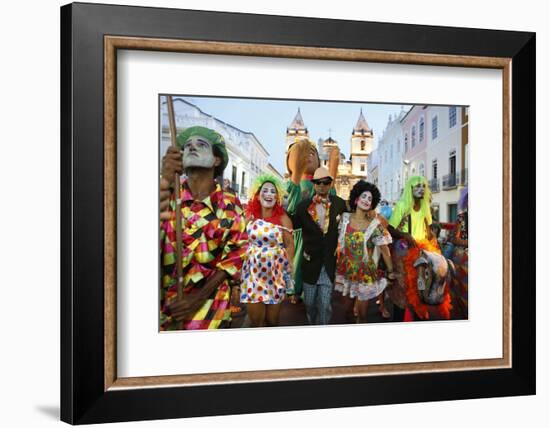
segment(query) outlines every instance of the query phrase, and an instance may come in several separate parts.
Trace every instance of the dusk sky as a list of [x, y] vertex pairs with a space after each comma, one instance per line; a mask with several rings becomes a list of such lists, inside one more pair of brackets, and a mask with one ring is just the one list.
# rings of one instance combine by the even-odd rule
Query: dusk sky
[[325, 139], [329, 137], [329, 133], [338, 143], [341, 151], [348, 159], [350, 150], [350, 139], [352, 130], [358, 119], [361, 108], [369, 126], [374, 130], [374, 148], [387, 125], [389, 115], [398, 114], [402, 108], [407, 111], [411, 105], [385, 104], [371, 104], [367, 102], [335, 102], [291, 100], [275, 100], [234, 98], [190, 97], [181, 97], [195, 105], [204, 112], [240, 129], [254, 134], [270, 154], [270, 161], [281, 173], [285, 172], [284, 160], [286, 128], [291, 124], [299, 107], [305, 124], [309, 131], [310, 137], [316, 144], [319, 138]]

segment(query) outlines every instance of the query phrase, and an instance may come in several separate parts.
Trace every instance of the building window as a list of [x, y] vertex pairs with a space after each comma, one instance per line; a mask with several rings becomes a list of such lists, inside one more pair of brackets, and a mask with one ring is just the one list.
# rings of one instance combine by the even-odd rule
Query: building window
[[434, 116], [432, 119], [432, 140], [434, 140], [437, 138], [438, 134], [438, 116]]
[[409, 135], [405, 134], [404, 141], [404, 152], [405, 154], [408, 150], [408, 136]]
[[450, 153], [449, 162], [449, 172], [451, 175], [455, 175], [456, 173], [456, 154], [454, 151]]
[[425, 176], [425, 170], [424, 163], [420, 163], [419, 168], [419, 175], [424, 176]]
[[361, 145], [361, 149], [359, 150], [364, 151], [365, 149], [365, 141], [363, 140], [361, 140], [360, 145]]
[[438, 168], [437, 161], [435, 158], [432, 162], [432, 177], [433, 179], [437, 179], [438, 177]]
[[424, 137], [424, 121], [423, 117], [420, 118], [419, 127], [419, 142], [422, 142]]
[[365, 166], [366, 165], [362, 164], [360, 166], [360, 171], [363, 172], [365, 171]]
[[456, 203], [454, 204], [448, 204], [448, 222], [453, 223], [457, 221], [457, 205]]
[[450, 108], [449, 106], [449, 127], [451, 128], [455, 126], [457, 122], [457, 109], [455, 106], [451, 106]]
[[432, 220], [436, 222], [439, 222], [440, 220], [440, 213], [439, 204], [432, 204]]
[[411, 132], [411, 148], [414, 148], [416, 144], [416, 128], [417, 127], [413, 126]]
[[237, 176], [237, 168], [238, 167], [234, 166], [232, 168], [232, 186], [236, 186]]

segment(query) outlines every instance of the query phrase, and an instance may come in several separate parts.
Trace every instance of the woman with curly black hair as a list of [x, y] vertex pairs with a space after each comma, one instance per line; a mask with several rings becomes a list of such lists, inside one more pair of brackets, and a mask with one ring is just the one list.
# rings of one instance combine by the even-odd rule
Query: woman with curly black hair
[[[367, 322], [367, 315], [369, 300], [381, 297], [384, 290], [388, 284], [388, 279], [395, 279], [392, 262], [388, 245], [392, 242], [392, 238], [376, 213], [375, 209], [381, 198], [380, 192], [374, 184], [361, 180], [353, 188], [350, 194], [350, 205], [352, 212], [344, 214], [339, 226], [338, 258], [335, 289], [345, 297], [346, 312], [349, 313], [357, 300], [356, 308], [359, 322]], [[387, 279], [385, 272], [378, 268], [379, 256], [383, 257], [387, 270]]]

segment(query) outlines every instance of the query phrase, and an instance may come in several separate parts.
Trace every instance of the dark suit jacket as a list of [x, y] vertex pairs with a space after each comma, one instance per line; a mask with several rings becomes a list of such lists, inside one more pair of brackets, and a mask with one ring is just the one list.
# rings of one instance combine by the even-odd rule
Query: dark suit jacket
[[346, 206], [345, 201], [337, 196], [329, 196], [331, 203], [329, 213], [329, 227], [325, 236], [320, 228], [307, 211], [308, 208], [312, 202], [312, 198], [305, 199], [298, 204], [293, 219], [293, 225], [295, 229], [301, 228], [303, 240], [302, 278], [304, 282], [311, 284], [317, 283], [322, 266], [324, 265], [327, 273], [333, 283], [335, 277], [336, 259], [335, 252], [337, 244], [338, 234], [338, 228], [337, 217], [346, 211]]

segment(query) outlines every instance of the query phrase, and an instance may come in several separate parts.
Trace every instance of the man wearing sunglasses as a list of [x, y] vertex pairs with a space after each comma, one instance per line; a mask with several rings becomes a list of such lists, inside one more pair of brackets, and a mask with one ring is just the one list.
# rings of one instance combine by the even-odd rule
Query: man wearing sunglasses
[[315, 193], [313, 197], [305, 199], [297, 205], [293, 220], [295, 229], [301, 228], [303, 239], [303, 260], [302, 271], [304, 302], [310, 324], [324, 325], [329, 323], [332, 312], [332, 293], [335, 275], [336, 259], [335, 255], [338, 233], [338, 224], [341, 214], [347, 210], [344, 200], [330, 193], [333, 182], [333, 178], [325, 167], [316, 168], [312, 181]]

